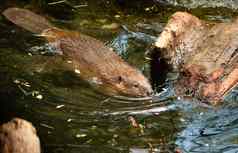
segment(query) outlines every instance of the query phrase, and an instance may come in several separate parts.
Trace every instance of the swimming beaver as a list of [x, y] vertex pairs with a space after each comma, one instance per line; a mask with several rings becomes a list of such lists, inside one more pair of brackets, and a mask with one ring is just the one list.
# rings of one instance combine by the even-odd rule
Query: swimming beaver
[[41, 151], [40, 145], [40, 141], [37, 135], [36, 134], [36, 130], [31, 123], [22, 119], [16, 118], [14, 118], [14, 119], [0, 126], [0, 152], [3, 153], [40, 153]]
[[50, 24], [45, 18], [38, 15], [30, 11], [25, 9], [15, 8], [7, 8], [3, 13], [4, 16], [12, 22], [21, 27], [34, 33], [36, 33], [45, 38], [50, 44], [56, 48], [56, 52], [64, 56], [69, 60], [72, 61], [72, 66], [79, 74], [81, 78], [95, 84], [95, 85], [101, 89], [103, 89], [104, 93], [111, 95], [120, 95], [134, 97], [144, 97], [152, 95], [152, 90], [151, 86], [146, 78], [137, 70], [128, 64], [124, 61], [114, 52], [110, 48], [105, 46], [102, 42], [91, 37], [78, 32], [63, 30], [55, 27]]
[[156, 49], [160, 51], [163, 57], [166, 58], [168, 63], [173, 66], [173, 69], [181, 73], [179, 80], [176, 84], [175, 90], [179, 93], [184, 93], [186, 92], [194, 95], [204, 100], [211, 102], [219, 102], [225, 95], [227, 93], [238, 84], [238, 19], [237, 19], [230, 23], [210, 23], [200, 20], [196, 17], [186, 12], [178, 12], [173, 15], [155, 43]]

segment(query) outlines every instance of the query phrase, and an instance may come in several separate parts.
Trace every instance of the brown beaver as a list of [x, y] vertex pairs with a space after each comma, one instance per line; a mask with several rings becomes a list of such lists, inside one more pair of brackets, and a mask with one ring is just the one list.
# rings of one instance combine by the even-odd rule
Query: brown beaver
[[210, 23], [200, 20], [196, 17], [186, 12], [176, 12], [171, 18], [161, 34], [155, 43], [155, 47], [160, 51], [162, 55], [173, 68], [173, 69], [181, 73], [175, 88], [179, 94], [189, 92], [200, 98], [210, 102], [219, 102], [225, 95], [228, 92], [238, 84], [238, 19], [237, 19], [230, 23]]
[[144, 77], [142, 73], [131, 66], [124, 61], [114, 52], [110, 48], [105, 46], [103, 43], [96, 39], [78, 32], [64, 30], [54, 27], [44, 18], [30, 11], [25, 9], [15, 8], [9, 8], [3, 12], [3, 15], [12, 22], [19, 26], [32, 32], [36, 33], [45, 38], [50, 44], [56, 48], [57, 52], [65, 57], [72, 62], [71, 64], [73, 69], [80, 73], [79, 76], [83, 79], [95, 84], [98, 87], [103, 90], [104, 93], [111, 95], [121, 95], [133, 97], [144, 97], [152, 95], [152, 89], [150, 84], [148, 80]]
[[36, 131], [32, 124], [27, 121], [17, 118], [15, 118], [9, 122], [4, 124], [0, 126], [0, 152], [3, 153], [40, 153], [40, 141], [37, 135], [36, 136]]

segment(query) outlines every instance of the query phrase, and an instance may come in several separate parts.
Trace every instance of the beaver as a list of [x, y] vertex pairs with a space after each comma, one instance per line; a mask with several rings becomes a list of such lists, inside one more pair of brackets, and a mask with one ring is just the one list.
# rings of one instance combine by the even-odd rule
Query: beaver
[[110, 48], [106, 46], [100, 41], [94, 38], [80, 33], [75, 31], [70, 31], [57, 28], [52, 25], [47, 19], [28, 10], [19, 8], [8, 8], [2, 13], [6, 18], [17, 25], [29, 31], [37, 34], [45, 38], [55, 49], [58, 54], [67, 58], [67, 61], [71, 61], [71, 65], [74, 70], [78, 73], [81, 78], [92, 83], [102, 91], [107, 94], [110, 95], [134, 97], [150, 97], [153, 92], [150, 84], [147, 78], [138, 70], [127, 63], [118, 55]]
[[40, 141], [36, 133], [36, 130], [31, 123], [22, 119], [18, 118], [15, 118], [10, 121], [0, 126], [0, 152], [3, 153], [40, 153], [41, 151], [40, 145]]
[[166, 59], [167, 63], [173, 67], [173, 70], [179, 72], [179, 79], [175, 84], [175, 89], [179, 95], [187, 93], [207, 102], [210, 102], [214, 104], [222, 100], [226, 94], [238, 84], [238, 18], [229, 23], [211, 23], [203, 21], [192, 15], [186, 12], [175, 12], [170, 19], [162, 32], [154, 44], [154, 46], [158, 52], [160, 52], [161, 56]]

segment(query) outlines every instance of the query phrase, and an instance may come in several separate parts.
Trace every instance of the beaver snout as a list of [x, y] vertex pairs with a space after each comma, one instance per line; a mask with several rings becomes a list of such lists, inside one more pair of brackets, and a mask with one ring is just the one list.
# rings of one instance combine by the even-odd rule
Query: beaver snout
[[147, 84], [144, 84], [144, 86], [141, 86], [136, 89], [134, 89], [135, 93], [137, 93], [137, 97], [148, 97], [152, 96], [154, 92], [153, 91], [151, 85], [149, 83], [145, 83]]
[[152, 96], [154, 93], [152, 89], [151, 90], [146, 92], [146, 96]]
[[119, 94], [120, 95], [128, 97], [132, 97], [136, 98], [141, 97], [149, 97], [153, 95], [153, 91], [151, 85], [149, 83], [143, 84], [138, 84], [137, 86], [133, 86], [126, 83], [128, 82], [123, 82], [125, 83], [116, 84], [116, 88], [115, 89]]

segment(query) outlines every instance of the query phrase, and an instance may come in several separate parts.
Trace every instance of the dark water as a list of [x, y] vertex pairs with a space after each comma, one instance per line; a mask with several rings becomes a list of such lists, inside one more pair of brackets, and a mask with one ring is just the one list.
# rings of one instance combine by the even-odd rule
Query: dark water
[[[178, 149], [183, 152], [191, 152], [234, 153], [238, 152], [238, 93], [237, 88], [227, 97], [223, 105], [216, 107], [204, 105], [191, 100], [181, 100], [177, 97], [173, 97], [173, 90], [169, 85], [162, 89], [158, 87], [161, 91], [153, 101], [127, 101], [108, 97], [99, 93], [89, 85], [78, 78], [74, 74], [62, 66], [62, 59], [58, 59], [53, 56], [41, 55], [35, 55], [31, 51], [44, 46], [45, 42], [31, 33], [15, 26], [0, 16], [0, 97], [1, 101], [0, 114], [0, 122], [4, 122], [14, 117], [19, 117], [31, 121], [36, 127], [41, 140], [43, 152], [48, 153], [66, 153], [90, 152], [94, 153], [129, 152], [135, 153], [158, 152], [174, 152]], [[30, 1], [10, 1], [4, 0], [0, 6], [1, 11], [8, 7], [13, 6], [29, 8], [46, 16], [56, 25], [63, 28], [75, 30], [95, 37], [114, 47], [130, 63], [140, 69], [149, 77], [148, 64], [144, 58], [144, 53], [149, 42], [161, 32], [169, 16], [177, 11], [189, 11], [203, 19], [221, 22], [227, 22], [237, 15], [237, 10], [238, 5], [236, 1], [201, 1], [164, 0], [148, 1], [144, 0], [127, 2], [123, 0], [113, 1], [81, 1], [71, 0], [61, 3], [53, 3], [47, 0], [43, 1], [38, 0]], [[143, 41], [133, 39], [133, 36], [117, 26], [122, 25], [137, 33]], [[141, 128], [134, 128], [129, 121], [133, 117]]]

